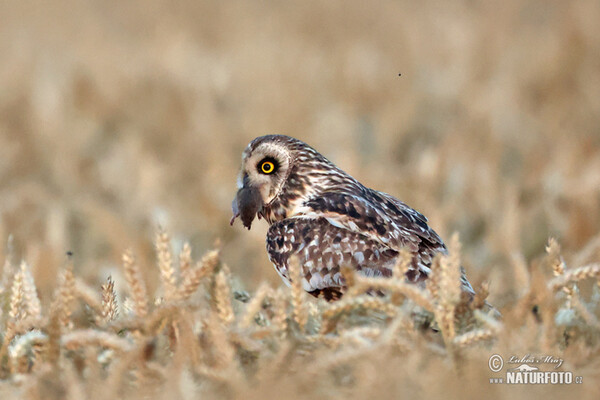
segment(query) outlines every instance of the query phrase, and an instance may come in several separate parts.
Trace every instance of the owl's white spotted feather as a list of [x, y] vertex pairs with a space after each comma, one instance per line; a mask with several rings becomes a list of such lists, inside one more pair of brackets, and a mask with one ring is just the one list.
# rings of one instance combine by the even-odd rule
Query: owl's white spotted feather
[[[238, 194], [234, 202], [234, 218], [241, 214], [244, 225], [249, 228], [255, 214], [266, 219], [270, 226], [267, 235], [267, 250], [270, 259], [285, 282], [289, 283], [288, 264], [291, 256], [296, 256], [301, 264], [304, 289], [314, 295], [334, 301], [343, 294], [345, 287], [340, 268], [347, 265], [363, 275], [390, 277], [400, 249], [408, 249], [414, 256], [406, 275], [407, 281], [424, 284], [430, 271], [430, 266], [436, 253], [446, 253], [446, 249], [440, 237], [429, 226], [424, 216], [391, 195], [367, 188], [337, 167], [310, 146], [296, 139], [280, 135], [258, 137], [248, 145], [243, 155]], [[473, 290], [463, 273], [462, 281], [463, 291], [473, 295]]]

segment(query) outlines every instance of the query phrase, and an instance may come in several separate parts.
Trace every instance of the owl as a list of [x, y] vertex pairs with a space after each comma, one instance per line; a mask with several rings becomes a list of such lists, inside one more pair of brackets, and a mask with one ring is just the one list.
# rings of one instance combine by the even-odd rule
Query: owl
[[[243, 152], [241, 169], [238, 179], [238, 190], [232, 204], [233, 215], [231, 225], [239, 217], [246, 228], [250, 229], [255, 217], [264, 218], [269, 225], [266, 241], [268, 257], [285, 283], [290, 284], [289, 262], [291, 257], [296, 257], [301, 267], [302, 287], [312, 295], [330, 301], [339, 299], [347, 288], [340, 268], [346, 266], [367, 277], [391, 277], [400, 249], [408, 249], [413, 257], [406, 274], [406, 281], [423, 285], [431, 271], [430, 267], [435, 254], [448, 252], [442, 240], [428, 224], [423, 215], [389, 194], [367, 188], [304, 142], [291, 137], [280, 135], [269, 135], [253, 139]], [[474, 292], [463, 271], [462, 280], [462, 291], [472, 296]]]

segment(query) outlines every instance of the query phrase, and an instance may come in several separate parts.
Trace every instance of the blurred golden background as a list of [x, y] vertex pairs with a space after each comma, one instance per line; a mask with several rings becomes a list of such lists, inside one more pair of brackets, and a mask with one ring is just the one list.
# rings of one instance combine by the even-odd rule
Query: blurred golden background
[[250, 290], [263, 280], [280, 285], [264, 249], [265, 222], [255, 223], [251, 232], [228, 225], [241, 151], [253, 137], [277, 132], [303, 139], [367, 186], [391, 193], [428, 216], [432, 227], [446, 238], [455, 231], [461, 235], [465, 265], [473, 282], [491, 280], [491, 300], [501, 306], [511, 295], [510, 263], [542, 254], [549, 235], [557, 237], [566, 253], [586, 255], [569, 261], [574, 267], [599, 256], [600, 206], [600, 3], [596, 1], [413, 2], [313, 1], [294, 2], [200, 1], [57, 1], [0, 2], [0, 238], [4, 244], [12, 233], [15, 257], [29, 260], [45, 297], [67, 250], [74, 251], [76, 273], [99, 285], [109, 273], [117, 276], [121, 253], [130, 246], [150, 269], [154, 264], [153, 237], [157, 224], [172, 232], [176, 249], [188, 240], [199, 254], [221, 239], [224, 260]]

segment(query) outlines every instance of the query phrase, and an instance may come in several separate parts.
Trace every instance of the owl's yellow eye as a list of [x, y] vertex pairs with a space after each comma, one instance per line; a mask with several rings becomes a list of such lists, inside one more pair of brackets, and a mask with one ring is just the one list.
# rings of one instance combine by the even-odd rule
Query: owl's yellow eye
[[263, 161], [261, 165], [261, 171], [266, 174], [270, 174], [271, 173], [275, 170], [275, 166], [273, 162], [269, 161]]

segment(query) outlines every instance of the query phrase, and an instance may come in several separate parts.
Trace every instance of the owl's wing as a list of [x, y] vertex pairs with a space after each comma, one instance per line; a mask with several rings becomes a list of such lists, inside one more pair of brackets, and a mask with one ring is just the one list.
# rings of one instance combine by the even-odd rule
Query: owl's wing
[[328, 300], [333, 299], [336, 293], [342, 293], [345, 289], [340, 268], [346, 265], [367, 276], [391, 276], [395, 258], [398, 252], [362, 234], [332, 225], [324, 218], [294, 217], [271, 224], [267, 234], [267, 249], [269, 257], [274, 266], [285, 282], [289, 284], [290, 277], [288, 269], [290, 257], [296, 256], [302, 269], [303, 283], [303, 288], [315, 296], [322, 294]]
[[[447, 253], [446, 247], [437, 233], [428, 226], [426, 217], [399, 200], [385, 193], [365, 189], [360, 197], [352, 194], [333, 192], [327, 193], [317, 198], [310, 200], [304, 205], [309, 209], [309, 213], [321, 214], [332, 225], [357, 232], [396, 251], [405, 248], [415, 254], [412, 267], [426, 275], [430, 273], [430, 266], [436, 253]], [[464, 291], [472, 295], [475, 293], [467, 278], [463, 268], [461, 266], [461, 281]], [[420, 279], [418, 273], [415, 279]]]
[[421, 214], [400, 201], [387, 194], [366, 189], [361, 196], [350, 194], [335, 192], [326, 193], [305, 203], [305, 215], [320, 215], [324, 217], [333, 225], [363, 234], [373, 240], [398, 251], [403, 247], [414, 253], [418, 253], [423, 264], [429, 265], [435, 253], [440, 252], [444, 253], [446, 250], [442, 240], [427, 224], [427, 219]]

